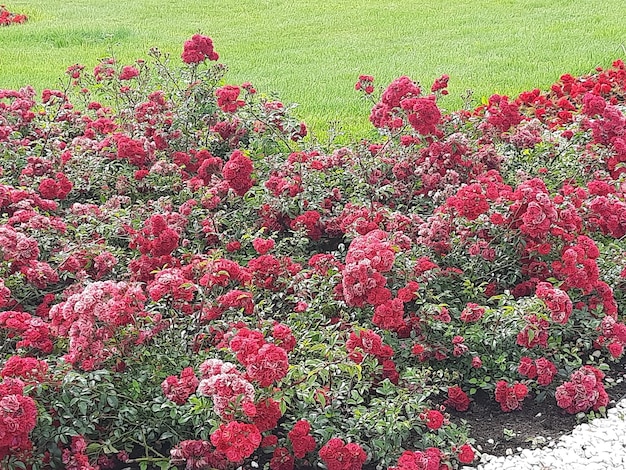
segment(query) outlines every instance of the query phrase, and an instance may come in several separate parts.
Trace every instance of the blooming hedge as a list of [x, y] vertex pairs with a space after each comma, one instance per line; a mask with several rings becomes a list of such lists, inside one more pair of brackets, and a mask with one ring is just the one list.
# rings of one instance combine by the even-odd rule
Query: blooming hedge
[[151, 468], [224, 469], [253, 466], [281, 470], [317, 466], [331, 470], [456, 468], [475, 459], [468, 430], [450, 421], [447, 409], [468, 410], [478, 389], [491, 394], [505, 412], [516, 412], [530, 399], [554, 401], [568, 413], [603, 412], [608, 403], [603, 374], [623, 356], [626, 273], [626, 118], [625, 114], [626, 69], [622, 61], [583, 77], [564, 76], [548, 91], [532, 90], [514, 99], [495, 95], [477, 108], [444, 114], [437, 101], [446, 91], [448, 76], [440, 77], [428, 91], [406, 76], [393, 81], [377, 98], [373, 76], [362, 75], [355, 86], [373, 105], [370, 121], [380, 132], [379, 140], [331, 149], [306, 141], [307, 127], [292, 117], [291, 107], [258, 92], [251, 84], [227, 85], [211, 38], [197, 34], [184, 44], [181, 64], [153, 48], [149, 58], [127, 66], [106, 58], [89, 73], [80, 64], [68, 68], [65, 90], [0, 90], [0, 345], [0, 460], [4, 468], [63, 469]]

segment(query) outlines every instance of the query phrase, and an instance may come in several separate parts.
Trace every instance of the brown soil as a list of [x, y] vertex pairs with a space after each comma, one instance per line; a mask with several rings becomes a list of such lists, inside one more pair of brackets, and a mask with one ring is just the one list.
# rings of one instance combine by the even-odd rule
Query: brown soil
[[[474, 401], [467, 412], [456, 412], [451, 409], [451, 420], [458, 423], [465, 420], [470, 427], [470, 436], [475, 440], [474, 445], [479, 451], [498, 456], [506, 455], [508, 448], [515, 452], [521, 449], [541, 447], [569, 432], [581, 422], [575, 415], [569, 415], [557, 406], [553, 397], [547, 397], [541, 404], [527, 398], [522, 410], [506, 413], [501, 411], [498, 403], [486, 394], [478, 392], [474, 397]], [[613, 407], [615, 403], [626, 396], [625, 362], [623, 361], [607, 373], [606, 386], [607, 392], [611, 399], [609, 408]], [[622, 381], [616, 383], [621, 377]]]

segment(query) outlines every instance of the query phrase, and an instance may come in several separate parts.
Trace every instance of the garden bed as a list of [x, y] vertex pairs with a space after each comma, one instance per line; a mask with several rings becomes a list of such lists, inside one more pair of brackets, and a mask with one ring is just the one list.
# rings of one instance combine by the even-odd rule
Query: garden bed
[[186, 42], [179, 61], [153, 49], [148, 59], [125, 65], [107, 57], [90, 72], [80, 65], [69, 66], [64, 90], [0, 90], [0, 245], [3, 251], [0, 266], [0, 461], [7, 469], [240, 468], [356, 470], [360, 468], [451, 469], [473, 462], [476, 445], [488, 452], [531, 445], [533, 436], [554, 437], [578, 421], [605, 414], [611, 394], [623, 394], [623, 385], [606, 390], [612, 376], [623, 371], [626, 295], [626, 68], [622, 60], [583, 78], [565, 75], [547, 91], [531, 90], [514, 99], [495, 94], [478, 107], [445, 115], [437, 100], [447, 93], [448, 77], [444, 75], [427, 88], [404, 76], [377, 92], [374, 76], [360, 75], [355, 88], [372, 104], [370, 119], [380, 136], [348, 146], [322, 146], [309, 139], [306, 125], [292, 116], [292, 107], [258, 92], [252, 84], [230, 85], [211, 39], [198, 33]]

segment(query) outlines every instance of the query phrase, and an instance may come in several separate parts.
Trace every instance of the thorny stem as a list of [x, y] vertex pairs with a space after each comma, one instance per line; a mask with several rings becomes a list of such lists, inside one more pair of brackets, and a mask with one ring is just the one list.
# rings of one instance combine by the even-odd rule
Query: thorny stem
[[159, 70], [160, 74], [164, 74], [172, 85], [173, 85], [177, 92], [181, 94], [183, 93], [178, 84], [178, 83], [172, 75], [169, 67], [167, 67], [165, 63], [161, 60], [161, 54], [159, 50], [153, 47], [150, 52], [152, 57], [155, 59], [155, 64]]
[[133, 463], [140, 463], [144, 462], [147, 463], [166, 462], [170, 462], [170, 458], [164, 457], [144, 457], [142, 458], [138, 458], [126, 460], [125, 464], [126, 463], [132, 464]]
[[[404, 133], [408, 126], [406, 125], [401, 128], [394, 134], [390, 135], [378, 151], [377, 153], [383, 153], [386, 149], [396, 138]], [[367, 175], [367, 171], [360, 157], [357, 155], [357, 163], [362, 173], [363, 180], [368, 181]], [[374, 190], [372, 187], [372, 192], [369, 197], [370, 201], [370, 210], [373, 214], [374, 210]], [[373, 155], [374, 159], [377, 155]]]
[[[139, 445], [142, 445], [146, 451], [151, 451], [155, 454], [161, 458], [157, 460], [161, 460], [166, 459], [168, 458], [162, 454], [155, 449], [148, 445], [146, 441], [146, 437], [145, 433], [142, 432], [142, 442], [136, 440], [129, 436], [129, 440]], [[154, 461], [154, 458], [152, 458], [146, 457], [138, 460], [153, 459]]]
[[40, 156], [42, 158], [44, 157], [44, 153], [51, 136], [53, 123], [55, 123], [60, 113], [63, 108], [69, 101], [67, 97], [67, 92], [68, 94], [71, 84], [71, 77], [70, 79], [63, 89], [63, 97], [60, 102], [57, 108], [51, 121], [42, 146]]
[[250, 115], [271, 129], [272, 133], [280, 140], [283, 142], [290, 152], [293, 152], [293, 149], [289, 141], [285, 139], [285, 137], [279, 132], [277, 132], [277, 126], [276, 126], [269, 122], [265, 121], [258, 116], [250, 109], [247, 109]]

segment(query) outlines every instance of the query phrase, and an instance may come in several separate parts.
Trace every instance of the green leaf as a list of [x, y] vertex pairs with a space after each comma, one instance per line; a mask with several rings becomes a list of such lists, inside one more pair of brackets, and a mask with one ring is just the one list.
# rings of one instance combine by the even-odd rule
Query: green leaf
[[323, 409], [324, 408], [325, 408], [327, 404], [326, 395], [325, 397], [324, 393], [317, 393], [316, 397], [317, 399], [320, 403]]
[[92, 454], [97, 452], [101, 449], [102, 445], [98, 443], [94, 442], [93, 442], [89, 444], [88, 445], [86, 450], [88, 454]]
[[103, 446], [104, 453], [109, 454], [115, 454], [119, 452], [119, 448], [118, 450], [110, 441], [107, 441]]
[[114, 395], [109, 395], [107, 398], [107, 402], [111, 407], [116, 408], [118, 407], [119, 403], [118, 398]]

